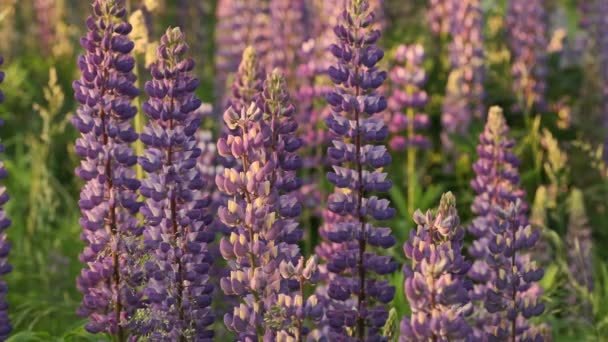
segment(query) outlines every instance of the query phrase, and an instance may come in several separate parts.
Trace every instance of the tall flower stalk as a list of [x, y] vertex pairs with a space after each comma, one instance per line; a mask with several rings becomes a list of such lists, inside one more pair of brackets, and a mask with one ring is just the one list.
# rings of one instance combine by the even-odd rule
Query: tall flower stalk
[[388, 132], [383, 119], [377, 115], [387, 108], [386, 99], [375, 91], [387, 77], [386, 72], [378, 70], [376, 66], [384, 54], [376, 45], [381, 32], [373, 28], [374, 16], [367, 0], [351, 0], [341, 16], [341, 20], [334, 30], [337, 40], [330, 48], [337, 61], [336, 65], [329, 68], [328, 74], [337, 87], [325, 97], [332, 107], [333, 114], [327, 119], [327, 126], [337, 138], [328, 150], [329, 157], [334, 165], [333, 172], [328, 172], [328, 180], [335, 185], [335, 190], [328, 200], [327, 208], [341, 217], [327, 237], [330, 241], [341, 244], [343, 248], [335, 253], [326, 268], [335, 275], [330, 281], [328, 293], [332, 301], [327, 311], [332, 338], [366, 340], [378, 338], [388, 316], [388, 311], [385, 305], [393, 299], [395, 289], [386, 282], [375, 277], [393, 273], [398, 266], [387, 256], [378, 255], [373, 251], [374, 247], [389, 248], [395, 243], [389, 228], [378, 228], [373, 225], [374, 220], [385, 220], [391, 218], [395, 212], [388, 200], [368, 195], [372, 192], [384, 192], [389, 190], [392, 184], [381, 170], [390, 163], [391, 159], [385, 146], [372, 145], [386, 139]]
[[[10, 199], [5, 186], [0, 186], [0, 340], [5, 341], [13, 329], [8, 316], [8, 305], [6, 299], [8, 288], [4, 278], [12, 269], [7, 259], [11, 249], [11, 245], [5, 232], [10, 226], [12, 222], [7, 216], [4, 206]], [[0, 179], [5, 179], [8, 174], [3, 162], [0, 162]], [[0, 84], [4, 81], [5, 75], [4, 71], [0, 71]], [[4, 102], [4, 94], [0, 89], [0, 103]], [[0, 143], [0, 152], [4, 152], [4, 145]], [[4, 59], [0, 56], [0, 65], [4, 64]], [[0, 126], [4, 124], [0, 119]]]
[[474, 335], [479, 338], [490, 338], [513, 341], [536, 337], [536, 330], [531, 328], [527, 319], [542, 314], [544, 307], [539, 300], [540, 290], [536, 283], [543, 275], [543, 270], [537, 267], [535, 262], [530, 259], [529, 250], [533, 248], [539, 238], [539, 232], [528, 225], [527, 207], [524, 201], [525, 193], [519, 188], [518, 161], [512, 150], [516, 142], [508, 138], [508, 129], [500, 107], [491, 107], [484, 132], [480, 136], [480, 143], [477, 149], [479, 159], [473, 166], [476, 176], [471, 185], [477, 194], [472, 205], [472, 211], [476, 216], [468, 230], [477, 238], [468, 252], [476, 259], [468, 274], [475, 284], [470, 297], [477, 303]]
[[229, 275], [221, 279], [221, 287], [226, 294], [241, 297], [241, 303], [232, 312], [225, 315], [224, 322], [228, 329], [236, 333], [239, 340], [272, 339], [277, 332], [272, 322], [275, 317], [272, 311], [281, 295], [291, 293], [290, 284], [281, 277], [280, 268], [281, 262], [297, 262], [300, 253], [296, 243], [301, 239], [302, 233], [295, 218], [300, 215], [301, 208], [293, 194], [300, 184], [295, 172], [302, 165], [296, 153], [301, 143], [294, 134], [298, 126], [293, 118], [294, 108], [289, 101], [284, 78], [279, 72], [273, 72], [264, 83], [263, 95], [247, 107], [242, 107], [239, 114], [232, 105], [223, 116], [230, 133], [218, 141], [218, 152], [223, 156], [237, 158], [239, 166], [225, 169], [223, 174], [216, 176], [216, 182], [220, 190], [229, 197], [226, 205], [219, 207], [219, 219], [232, 230], [230, 236], [223, 238], [220, 244], [220, 251], [229, 264], [231, 271]]
[[150, 66], [153, 80], [146, 83], [145, 89], [149, 99], [142, 105], [149, 121], [141, 135], [141, 139], [145, 146], [144, 154], [140, 159], [140, 163], [147, 176], [142, 182], [141, 193], [146, 199], [141, 211], [145, 219], [146, 227], [144, 234], [145, 247], [151, 258], [145, 264], [148, 281], [144, 294], [149, 302], [150, 318], [149, 331], [143, 331], [152, 339], [169, 339], [177, 341], [200, 340], [211, 340], [214, 332], [208, 328], [215, 321], [209, 307], [213, 288], [209, 282], [208, 272], [212, 263], [207, 244], [215, 239], [208, 224], [213, 220], [207, 209], [211, 199], [203, 194], [204, 182], [197, 166], [197, 158], [201, 155], [196, 134], [202, 118], [198, 109], [202, 104], [194, 93], [199, 84], [192, 71], [195, 65], [193, 59], [184, 57], [188, 50], [184, 35], [179, 28], [169, 28], [163, 36], [158, 51], [158, 60]]
[[547, 31], [548, 20], [545, 9], [544, 0], [510, 0], [507, 17], [507, 27], [508, 41], [513, 57], [512, 71], [515, 81], [513, 86], [519, 101], [519, 109], [526, 114], [532, 114], [533, 109], [543, 110], [545, 106], [545, 99], [547, 64], [547, 58], [546, 54], [548, 42]]
[[464, 340], [472, 336], [472, 329], [465, 318], [472, 313], [472, 306], [468, 295], [466, 274], [471, 265], [464, 257], [462, 253], [465, 232], [461, 225], [456, 209], [454, 196], [449, 192], [442, 196], [436, 215], [429, 210], [424, 214], [418, 210], [414, 215], [414, 220], [418, 225], [417, 229], [411, 231], [410, 238], [404, 245], [404, 253], [412, 262], [411, 266], [404, 265], [405, 280], [404, 289], [412, 310], [411, 318], [406, 317], [402, 320], [400, 341], [439, 341]]
[[83, 76], [73, 84], [76, 98], [80, 105], [72, 121], [81, 134], [76, 143], [75, 152], [83, 159], [75, 173], [86, 182], [82, 189], [79, 203], [82, 216], [80, 223], [84, 230], [81, 237], [87, 245], [79, 259], [86, 265], [78, 278], [77, 285], [84, 298], [78, 314], [90, 318], [85, 328], [92, 333], [106, 332], [115, 340], [124, 341], [127, 337], [128, 322], [139, 302], [137, 290], [141, 274], [134, 262], [139, 237], [141, 232], [136, 215], [140, 207], [136, 193], [140, 185], [132, 168], [138, 162], [130, 146], [138, 137], [130, 123], [137, 111], [132, 102], [139, 92], [134, 86], [135, 77], [133, 73], [134, 60], [131, 54], [134, 44], [128, 38], [131, 27], [126, 21], [126, 11], [123, 0], [94, 0], [93, 13], [87, 20], [88, 33], [80, 40], [86, 54], [79, 57], [78, 64]]
[[393, 112], [390, 121], [389, 130], [393, 135], [390, 140], [389, 145], [393, 151], [401, 151], [406, 150], [406, 183], [408, 194], [408, 213], [413, 215], [417, 181], [416, 172], [416, 161], [418, 149], [427, 149], [430, 143], [429, 139], [417, 131], [427, 129], [430, 125], [430, 120], [427, 114], [420, 112], [426, 105], [428, 101], [428, 95], [423, 88], [426, 81], [426, 74], [422, 65], [424, 60], [424, 48], [420, 45], [401, 45], [397, 48], [395, 59], [398, 64], [391, 71], [389, 76], [392, 83], [392, 93], [388, 101], [389, 108]]
[[452, 146], [449, 136], [454, 134], [465, 135], [473, 119], [484, 117], [483, 84], [485, 75], [484, 64], [483, 39], [483, 14], [480, 0], [463, 0], [454, 2], [451, 10], [453, 11], [450, 23], [451, 40], [449, 46], [449, 55], [451, 71], [448, 81], [441, 120], [444, 131], [442, 137], [443, 143], [448, 147]]

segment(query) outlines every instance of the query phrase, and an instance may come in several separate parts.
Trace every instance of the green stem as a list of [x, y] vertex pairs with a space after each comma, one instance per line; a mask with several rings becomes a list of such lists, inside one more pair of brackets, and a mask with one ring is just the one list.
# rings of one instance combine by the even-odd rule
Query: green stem
[[[144, 114], [142, 110], [142, 97], [138, 96], [136, 100], [137, 113], [134, 119], [134, 127], [136, 132], [139, 136], [143, 131], [144, 126], [145, 122], [143, 118]], [[137, 139], [134, 144], [135, 154], [139, 157], [143, 156], [144, 152], [144, 147], [143, 142], [139, 139]], [[135, 85], [139, 90], [141, 85], [139, 76], [140, 76], [139, 68], [140, 64], [138, 58], [136, 58], [136, 64], [134, 69], [134, 73], [136, 77]], [[136, 165], [136, 175], [138, 180], [143, 180], [144, 176], [143, 170], [140, 164], [138, 162]]]
[[541, 177], [542, 169], [542, 158], [539, 147], [540, 141], [538, 134], [539, 130], [536, 124], [536, 118], [540, 119], [537, 115], [533, 120], [530, 109], [525, 112], [525, 122], [528, 132], [530, 139], [529, 141], [530, 145], [531, 158], [532, 158], [534, 166], [534, 175], [538, 184], [542, 181]]
[[406, 183], [407, 191], [408, 201], [407, 205], [408, 217], [412, 217], [414, 211], [414, 207], [416, 188], [416, 173], [415, 169], [416, 157], [416, 149], [411, 143], [414, 137], [414, 125], [415, 113], [412, 108], [408, 108], [407, 112], [408, 122], [409, 122], [407, 136], [408, 134], [407, 161], [406, 169], [407, 175], [407, 185]]

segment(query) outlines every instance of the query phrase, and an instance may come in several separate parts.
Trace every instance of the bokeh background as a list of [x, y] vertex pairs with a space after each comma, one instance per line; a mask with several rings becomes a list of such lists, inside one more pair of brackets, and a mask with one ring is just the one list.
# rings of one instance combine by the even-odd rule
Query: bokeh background
[[[522, 159], [522, 180], [533, 208], [533, 221], [543, 229], [544, 248], [540, 253], [546, 274], [542, 282], [547, 309], [543, 319], [550, 325], [556, 341], [608, 340], [608, 249], [602, 247], [608, 244], [608, 170], [602, 159], [602, 144], [606, 131], [602, 129], [603, 105], [602, 80], [598, 71], [599, 55], [588, 43], [603, 38], [584, 32], [580, 25], [585, 20], [578, 5], [593, 0], [546, 0], [546, 63], [547, 90], [545, 111], [524, 114], [516, 110], [517, 96], [513, 91], [512, 60], [505, 32], [506, 0], [483, 0], [484, 28], [485, 105], [502, 105], [517, 142], [517, 153]], [[84, 321], [75, 314], [81, 298], [75, 287], [75, 279], [81, 267], [77, 257], [83, 247], [79, 235], [77, 199], [81, 183], [73, 174], [78, 161], [72, 147], [78, 134], [68, 121], [76, 108], [70, 84], [80, 76], [75, 62], [81, 50], [78, 41], [85, 28], [84, 22], [90, 10], [89, 0], [0, 0], [0, 54], [5, 57], [6, 80], [2, 85], [7, 100], [0, 107], [0, 116], [6, 121], [0, 132], [7, 149], [3, 158], [10, 175], [6, 184], [12, 197], [6, 210], [14, 222], [8, 232], [13, 248], [9, 259], [15, 270], [7, 277], [14, 334], [12, 341], [61, 341], [100, 340], [84, 332]], [[425, 110], [430, 115], [432, 148], [416, 160], [417, 190], [408, 204], [403, 153], [396, 153], [390, 173], [396, 185], [389, 195], [399, 214], [390, 224], [399, 241], [391, 252], [398, 261], [403, 261], [402, 245], [412, 227], [411, 208], [428, 209], [436, 204], [441, 193], [450, 190], [456, 195], [462, 221], [466, 223], [471, 219], [469, 207], [474, 195], [469, 184], [473, 176], [471, 165], [476, 160], [475, 147], [484, 122], [473, 122], [466, 136], [453, 137], [457, 158], [442, 149], [440, 120], [449, 72], [448, 50], [449, 36], [431, 35], [427, 15], [429, 0], [385, 0], [383, 14], [385, 29], [382, 44], [389, 56], [399, 44], [419, 43], [425, 47], [427, 57], [424, 64], [428, 77], [426, 89], [431, 98]], [[218, 104], [215, 60], [218, 50], [215, 37], [217, 0], [130, 0], [131, 10], [147, 7], [142, 14], [150, 41], [156, 41], [168, 25], [179, 26], [186, 32], [202, 83], [198, 96], [210, 104]], [[567, 257], [568, 229], [583, 210], [591, 232], [593, 248], [593, 289], [576, 291], [577, 301], [571, 301], [573, 276]], [[304, 225], [309, 229], [304, 249], [308, 254], [319, 239], [315, 232], [319, 222], [313, 218]], [[409, 312], [402, 291], [398, 290], [394, 305], [400, 315]], [[217, 121], [211, 115], [203, 125], [216, 135]], [[403, 277], [396, 273], [391, 281], [400, 289]], [[329, 188], [325, 181], [320, 190], [327, 192]]]

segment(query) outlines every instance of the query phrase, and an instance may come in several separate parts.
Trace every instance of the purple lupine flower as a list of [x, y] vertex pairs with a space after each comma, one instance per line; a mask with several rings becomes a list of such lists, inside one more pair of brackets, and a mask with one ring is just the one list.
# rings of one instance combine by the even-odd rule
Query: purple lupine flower
[[270, 12], [268, 0], [219, 0], [217, 7], [216, 45], [218, 49], [216, 54], [215, 69], [216, 107], [223, 109], [227, 107], [224, 103], [224, 94], [230, 75], [237, 71], [244, 49], [248, 46], [254, 46], [259, 59], [265, 63], [272, 48], [271, 38], [273, 34], [271, 27]]
[[203, 194], [204, 181], [197, 167], [197, 159], [201, 154], [195, 134], [202, 118], [197, 110], [202, 104], [194, 93], [200, 81], [193, 76], [194, 60], [184, 57], [188, 50], [183, 33], [179, 28], [169, 28], [161, 39], [156, 62], [150, 67], [153, 80], [146, 83], [145, 88], [149, 98], [142, 107], [150, 120], [140, 137], [146, 148], [139, 162], [147, 175], [141, 186], [141, 193], [146, 199], [141, 211], [145, 219], [144, 244], [152, 258], [144, 263], [148, 280], [144, 293], [149, 303], [150, 317], [149, 327], [143, 333], [152, 339], [191, 340], [211, 340], [214, 332], [208, 328], [215, 319], [209, 307], [213, 288], [209, 282], [208, 272], [212, 261], [206, 245], [215, 239], [209, 228], [212, 218], [207, 209], [211, 199]]
[[[283, 290], [274, 301], [273, 306], [267, 314], [265, 320], [276, 326], [274, 336], [279, 340], [283, 338], [292, 338], [300, 342], [308, 331], [303, 324], [305, 319], [310, 318], [317, 321], [322, 314], [321, 306], [316, 297], [311, 297], [304, 303], [303, 288], [306, 283], [315, 283], [317, 278], [316, 260], [310, 259], [305, 266], [296, 244], [302, 237], [302, 232], [296, 219], [302, 210], [296, 195], [301, 183], [300, 179], [296, 177], [296, 172], [301, 166], [301, 160], [297, 153], [301, 145], [300, 139], [296, 136], [297, 124], [294, 117], [295, 109], [290, 101], [285, 78], [277, 68], [266, 80], [263, 93], [264, 121], [268, 123], [272, 134], [272, 138], [268, 147], [272, 164], [276, 165], [275, 170], [271, 176], [271, 187], [276, 187], [278, 191], [278, 200], [276, 213], [277, 221], [273, 224], [282, 230], [276, 239], [279, 243], [282, 260], [279, 268], [282, 278], [289, 288], [292, 283], [297, 290], [293, 293]], [[273, 314], [277, 309], [281, 312], [279, 316]]]
[[424, 60], [424, 48], [420, 45], [398, 45], [394, 59], [397, 64], [390, 72], [389, 77], [391, 83], [392, 93], [388, 100], [388, 106], [392, 114], [390, 119], [389, 130], [393, 135], [388, 143], [392, 151], [402, 151], [410, 147], [424, 149], [429, 147], [430, 142], [428, 138], [415, 132], [426, 129], [430, 126], [430, 120], [427, 114], [418, 112], [424, 108], [428, 101], [428, 96], [423, 87], [426, 82], [426, 74], [422, 64]]
[[397, 265], [389, 256], [378, 255], [367, 248], [371, 247], [390, 248], [395, 242], [389, 228], [376, 228], [372, 222], [390, 219], [395, 213], [388, 200], [369, 195], [369, 193], [388, 191], [392, 185], [386, 174], [377, 169], [388, 166], [391, 160], [386, 147], [372, 144], [386, 139], [388, 132], [383, 119], [377, 115], [387, 108], [387, 100], [376, 92], [387, 77], [387, 73], [375, 67], [385, 54], [376, 45], [381, 33], [373, 28], [374, 16], [367, 0], [352, 0], [341, 16], [341, 21], [334, 29], [337, 40], [331, 47], [331, 52], [337, 59], [336, 65], [329, 68], [328, 73], [336, 88], [325, 96], [334, 113], [327, 119], [328, 128], [338, 137], [328, 151], [328, 155], [334, 164], [333, 172], [328, 172], [328, 180], [335, 185], [335, 191], [328, 199], [327, 208], [342, 217], [328, 234], [329, 241], [340, 244], [344, 247], [333, 255], [326, 268], [335, 275], [328, 286], [328, 294], [332, 301], [327, 310], [327, 318], [331, 329], [329, 338], [346, 339], [353, 338], [375, 340], [389, 315], [385, 304], [392, 300], [395, 290], [387, 281], [376, 278], [396, 271]]
[[476, 176], [471, 185], [477, 194], [472, 205], [472, 211], [476, 216], [468, 230], [477, 238], [469, 250], [470, 255], [476, 259], [468, 274], [475, 284], [470, 297], [476, 304], [474, 335], [479, 338], [496, 338], [500, 340], [511, 338], [534, 338], [536, 329], [531, 329], [527, 321], [531, 317], [540, 315], [545, 308], [538, 298], [542, 291], [536, 283], [543, 275], [542, 269], [538, 268], [526, 253], [533, 247], [539, 237], [539, 233], [528, 224], [527, 207], [524, 201], [525, 193], [519, 187], [518, 160], [512, 151], [515, 142], [508, 138], [508, 129], [500, 107], [491, 107], [485, 129], [480, 136], [480, 143], [477, 149], [479, 159], [473, 166]]
[[411, 266], [404, 265], [405, 280], [404, 290], [412, 311], [411, 318], [405, 317], [401, 323], [401, 334], [400, 341], [439, 341], [464, 340], [472, 335], [472, 330], [465, 318], [473, 312], [468, 293], [469, 286], [466, 275], [471, 265], [463, 256], [462, 249], [465, 231], [460, 226], [460, 221], [456, 209], [454, 196], [449, 192], [442, 196], [438, 210], [435, 216], [430, 210], [425, 214], [418, 210], [413, 216], [418, 228], [411, 231], [410, 238], [403, 246], [406, 257], [411, 260]]
[[480, 0], [464, 0], [455, 2], [452, 8], [453, 12], [450, 25], [451, 41], [449, 47], [449, 51], [451, 70], [444, 100], [441, 120], [444, 131], [442, 137], [444, 145], [448, 147], [452, 146], [449, 135], [466, 133], [471, 122], [475, 118], [482, 118], [484, 114], [483, 93], [484, 68], [483, 43], [483, 15]]
[[[294, 117], [295, 109], [291, 102], [285, 78], [279, 70], [275, 69], [265, 81], [262, 96], [264, 115], [264, 120], [268, 125], [272, 135], [268, 149], [271, 160], [275, 168], [272, 174], [271, 185], [276, 186], [281, 196], [280, 201], [280, 206], [288, 205], [289, 207], [293, 206], [294, 196], [294, 191], [298, 189], [301, 184], [295, 172], [302, 167], [301, 159], [297, 153], [302, 144], [300, 139], [296, 136], [297, 124]], [[298, 217], [300, 208], [298, 205], [292, 208], [297, 212], [297, 215], [289, 215], [282, 212], [280, 216], [287, 218]]]
[[[0, 340], [3, 341], [7, 339], [12, 330], [12, 326], [8, 316], [8, 304], [6, 298], [8, 289], [4, 277], [13, 269], [7, 260], [11, 247], [5, 232], [12, 222], [7, 216], [4, 206], [10, 199], [5, 186], [1, 186], [0, 189]], [[0, 161], [0, 179], [5, 179], [8, 175], [4, 163]], [[4, 71], [0, 71], [0, 85], [4, 80], [5, 75]], [[0, 89], [0, 103], [4, 102], [4, 94]], [[4, 145], [0, 143], [0, 152], [4, 152]], [[4, 59], [0, 56], [0, 65], [4, 64]], [[0, 127], [4, 122], [0, 118]]]
[[305, 341], [310, 329], [309, 327], [305, 326], [305, 321], [319, 321], [323, 314], [323, 306], [316, 295], [305, 297], [305, 285], [313, 285], [318, 281], [319, 273], [317, 266], [317, 256], [312, 256], [305, 262], [302, 256], [296, 263], [283, 261], [280, 265], [280, 273], [284, 280], [297, 282], [298, 290], [291, 295], [285, 294], [279, 294], [275, 307], [280, 314], [274, 320], [277, 326], [276, 341]]
[[[592, 234], [585, 208], [584, 197], [582, 191], [578, 189], [572, 189], [569, 200], [569, 217], [568, 228], [566, 238], [568, 265], [573, 279], [579, 287], [590, 293], [594, 290], [593, 274], [594, 270], [593, 259], [593, 247]], [[586, 300], [582, 300], [576, 295], [576, 291], [572, 291], [573, 293], [569, 299], [569, 304], [574, 305], [581, 303], [586, 303], [582, 306], [589, 319], [590, 311], [590, 307]]]
[[544, 305], [539, 301], [543, 290], [536, 284], [544, 275], [542, 268], [537, 267], [536, 262], [529, 259], [530, 255], [520, 254], [532, 248], [539, 238], [539, 233], [530, 226], [521, 226], [521, 201], [517, 200], [505, 210], [498, 208], [494, 223], [491, 228], [493, 235], [487, 247], [488, 251], [487, 262], [493, 274], [492, 280], [488, 284], [486, 292], [485, 308], [496, 320], [494, 326], [488, 326], [490, 336], [499, 340], [507, 338], [536, 341], [543, 338], [538, 335], [538, 330], [530, 326], [528, 320], [533, 317], [540, 316], [544, 310]]
[[[329, 285], [340, 275], [331, 272], [328, 267], [334, 256], [344, 252], [349, 249], [356, 249], [358, 245], [358, 241], [340, 242], [334, 242], [331, 238], [346, 221], [348, 221], [355, 225], [357, 224], [357, 218], [350, 216], [343, 216], [326, 208], [321, 211], [321, 220], [322, 224], [319, 228], [319, 235], [322, 239], [315, 248], [315, 255], [319, 256], [321, 262], [318, 266], [319, 274], [319, 282], [315, 289], [315, 294], [325, 311], [321, 321], [317, 325], [319, 329], [312, 332], [312, 335], [317, 336], [317, 340], [328, 339], [331, 329], [330, 318], [327, 314], [327, 310], [331, 305], [333, 300], [329, 294]], [[357, 305], [357, 299], [353, 297], [347, 300], [343, 305], [349, 305], [353, 307]]]
[[289, 291], [289, 282], [283, 282], [279, 268], [281, 262], [298, 260], [299, 254], [297, 243], [301, 238], [301, 232], [296, 219], [301, 209], [293, 194], [300, 184], [295, 173], [300, 164], [296, 152], [301, 142], [293, 135], [298, 126], [293, 119], [294, 109], [289, 101], [284, 78], [276, 71], [266, 80], [262, 97], [257, 104], [253, 102], [238, 114], [232, 106], [225, 112], [224, 119], [230, 131], [227, 137], [218, 140], [218, 152], [223, 156], [231, 156], [240, 161], [241, 168], [226, 168], [223, 173], [215, 178], [218, 189], [231, 198], [219, 210], [219, 218], [226, 225], [232, 228], [231, 236], [223, 238], [220, 244], [220, 251], [229, 264], [231, 271], [230, 275], [221, 279], [221, 287], [226, 294], [241, 297], [241, 303], [230, 313], [225, 315], [224, 322], [228, 329], [236, 333], [239, 340], [269, 338], [275, 335], [271, 325], [264, 325], [264, 320], [275, 305], [279, 295]]
[[528, 114], [534, 108], [541, 110], [545, 107], [545, 99], [547, 68], [547, 59], [546, 54], [548, 42], [547, 33], [547, 20], [543, 0], [511, 0], [509, 4], [506, 22], [508, 39], [513, 58], [512, 71], [515, 80], [513, 88], [519, 99], [518, 109]]
[[92, 333], [105, 332], [123, 340], [126, 334], [127, 323], [139, 303], [137, 288], [142, 275], [136, 264], [137, 247], [141, 229], [135, 216], [140, 208], [136, 192], [140, 185], [132, 168], [138, 161], [130, 146], [138, 137], [130, 123], [137, 111], [130, 103], [139, 94], [134, 85], [135, 77], [132, 71], [135, 63], [131, 54], [134, 44], [128, 38], [131, 27], [126, 20], [126, 10], [123, 0], [94, 0], [93, 13], [87, 20], [88, 33], [81, 39], [81, 45], [87, 52], [79, 57], [78, 64], [82, 73], [81, 79], [74, 82], [75, 99], [81, 104], [71, 122], [82, 134], [76, 142], [75, 152], [83, 159], [75, 173], [87, 183], [82, 188], [79, 204], [82, 216], [80, 223], [84, 230], [80, 237], [87, 245], [80, 257], [85, 266], [78, 279], [77, 288], [85, 295], [78, 314], [90, 318], [85, 328]]
[[452, 0], [429, 0], [426, 18], [429, 25], [432, 33], [437, 36], [447, 36], [450, 32], [452, 16], [456, 2]]

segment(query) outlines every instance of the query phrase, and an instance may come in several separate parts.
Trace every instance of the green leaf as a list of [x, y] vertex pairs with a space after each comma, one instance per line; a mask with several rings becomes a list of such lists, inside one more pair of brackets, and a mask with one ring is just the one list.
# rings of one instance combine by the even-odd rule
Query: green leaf
[[552, 264], [545, 268], [545, 274], [540, 283], [541, 286], [545, 289], [550, 289], [554, 287], [556, 285], [559, 272], [559, 268], [554, 264]]
[[401, 217], [407, 218], [408, 215], [407, 210], [407, 202], [406, 198], [404, 194], [398, 187], [394, 186], [390, 188], [389, 194], [390, 196], [395, 208], [398, 212]]
[[433, 184], [428, 187], [421, 197], [419, 202], [418, 207], [424, 210], [429, 208], [434, 207], [440, 197], [444, 191], [445, 187], [443, 184]]

